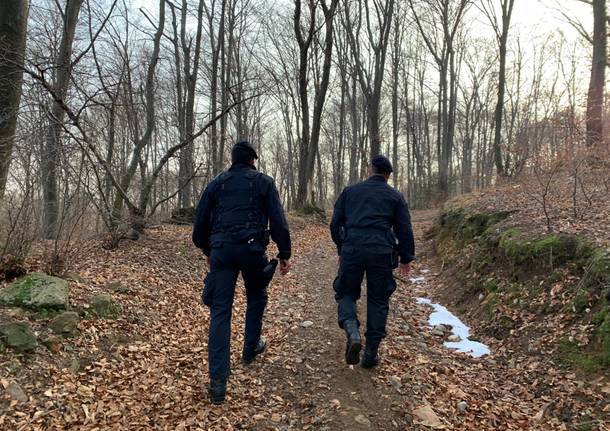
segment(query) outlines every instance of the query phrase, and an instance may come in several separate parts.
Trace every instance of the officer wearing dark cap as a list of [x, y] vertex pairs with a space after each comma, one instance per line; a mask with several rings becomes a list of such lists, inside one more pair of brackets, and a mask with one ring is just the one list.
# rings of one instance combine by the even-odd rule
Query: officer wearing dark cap
[[[338, 318], [339, 326], [346, 331], [347, 341], [345, 359], [348, 364], [359, 364], [364, 368], [371, 368], [379, 364], [378, 349], [381, 341], [386, 335], [386, 325], [389, 307], [389, 300], [396, 287], [392, 271], [400, 265], [400, 272], [405, 276], [409, 275], [411, 261], [415, 259], [414, 238], [407, 205], [403, 197], [398, 191], [386, 183], [393, 170], [390, 162], [386, 157], [379, 155], [372, 159], [369, 168], [369, 179], [345, 188], [336, 202], [331, 225], [331, 236], [337, 247], [340, 258], [338, 274], [334, 282], [335, 298], [338, 305]], [[361, 284], [366, 273], [367, 280], [367, 295], [366, 346], [360, 361], [361, 342], [357, 309], [357, 302], [361, 294]]]
[[276, 260], [268, 261], [266, 251], [270, 236], [277, 245], [279, 252], [280, 271], [283, 275], [288, 272], [291, 253], [291, 241], [288, 226], [275, 184], [272, 178], [257, 171], [253, 162], [259, 157], [248, 141], [239, 141], [232, 149], [232, 166], [209, 183], [199, 202], [192, 238], [194, 243], [206, 256], [210, 270], [205, 279], [202, 294], [202, 302], [210, 308], [210, 318], [208, 348], [210, 383], [208, 390], [213, 403], [220, 404], [225, 400], [227, 378], [230, 374], [230, 341], [232, 308], [237, 278], [240, 272], [244, 281], [247, 300], [245, 330], [242, 361], [249, 365], [267, 346], [261, 335], [263, 316], [267, 301], [267, 288], [275, 268]]

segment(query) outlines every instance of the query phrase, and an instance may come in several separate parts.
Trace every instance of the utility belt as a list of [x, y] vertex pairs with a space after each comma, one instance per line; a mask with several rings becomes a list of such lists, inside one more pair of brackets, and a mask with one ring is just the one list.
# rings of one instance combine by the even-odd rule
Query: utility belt
[[396, 269], [399, 265], [399, 242], [391, 228], [379, 227], [371, 227], [363, 228], [353, 227], [351, 228], [343, 228], [341, 234], [343, 243], [348, 243], [353, 240], [355, 242], [360, 242], [359, 240], [365, 241], [373, 235], [378, 234], [380, 239], [384, 241], [388, 247], [391, 247], [392, 259], [392, 267]]
[[210, 238], [210, 243], [212, 247], [227, 243], [232, 244], [251, 244], [255, 243], [265, 248], [269, 245], [270, 239], [270, 234], [269, 230], [239, 229], [241, 230], [222, 231], [213, 233]]

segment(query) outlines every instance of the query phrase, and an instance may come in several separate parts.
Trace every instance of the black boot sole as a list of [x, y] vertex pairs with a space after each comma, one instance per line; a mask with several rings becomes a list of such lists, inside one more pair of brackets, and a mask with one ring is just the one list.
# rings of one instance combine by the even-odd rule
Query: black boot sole
[[347, 346], [345, 356], [346, 363], [352, 365], [357, 365], [360, 361], [360, 353], [362, 346], [360, 340], [349, 340]]

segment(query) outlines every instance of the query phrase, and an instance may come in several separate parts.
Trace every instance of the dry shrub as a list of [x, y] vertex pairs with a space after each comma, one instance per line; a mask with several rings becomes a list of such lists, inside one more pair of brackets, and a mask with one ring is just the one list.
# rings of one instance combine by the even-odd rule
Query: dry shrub
[[532, 201], [536, 202], [539, 211], [545, 218], [547, 231], [563, 230], [566, 223], [575, 224], [580, 224], [592, 221], [608, 210], [607, 202], [610, 197], [610, 162], [600, 156], [600, 150], [583, 147], [576, 147], [556, 155], [542, 154], [531, 160], [527, 175], [523, 175], [520, 179], [524, 191]]
[[39, 233], [37, 226], [38, 215], [32, 197], [28, 192], [24, 194], [11, 191], [8, 191], [0, 205], [0, 279], [10, 280], [24, 274], [26, 270], [25, 262], [31, 250], [33, 244]]

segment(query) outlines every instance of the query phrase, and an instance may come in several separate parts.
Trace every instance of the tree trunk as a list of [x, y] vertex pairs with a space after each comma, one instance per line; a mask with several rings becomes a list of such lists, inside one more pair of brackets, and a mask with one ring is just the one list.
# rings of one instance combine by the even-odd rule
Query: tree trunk
[[589, 87], [587, 104], [586, 125], [587, 134], [586, 139], [587, 146], [591, 147], [600, 146], [603, 142], [603, 107], [605, 80], [605, 72], [607, 57], [607, 39], [606, 28], [607, 24], [606, 15], [606, 0], [593, 0], [594, 29], [593, 36], [593, 53], [590, 82]]
[[[159, 59], [161, 38], [164, 30], [165, 18], [165, 0], [159, 0], [159, 24], [154, 36], [153, 48], [147, 70], [145, 89], [146, 115], [146, 128], [142, 137], [136, 136], [133, 150], [129, 164], [127, 169], [121, 178], [120, 183], [121, 190], [127, 191], [135, 174], [144, 149], [150, 145], [155, 125], [155, 79], [156, 69]], [[116, 221], [120, 219], [123, 206], [125, 199], [121, 194], [117, 194], [113, 206], [113, 220]], [[142, 229], [141, 220], [144, 215], [139, 213], [135, 205], [130, 208], [133, 226], [138, 230]], [[133, 87], [129, 85], [127, 90]]]
[[501, 144], [502, 124], [504, 112], [504, 99], [506, 83], [506, 66], [507, 44], [508, 35], [513, 8], [514, 4], [514, 0], [502, 0], [501, 4], [502, 10], [502, 27], [501, 32], [496, 28], [496, 32], [499, 36], [498, 42], [499, 44], [499, 60], [500, 62], [498, 80], [498, 95], [494, 118], [494, 141], [493, 145], [494, 159], [497, 173], [499, 177], [504, 177], [506, 174], [502, 156]]
[[312, 195], [309, 191], [312, 191], [315, 163], [318, 150], [324, 105], [329, 84], [332, 63], [334, 14], [339, 0], [331, 0], [331, 4], [327, 5], [325, 0], [319, 2], [323, 10], [325, 20], [324, 45], [324, 58], [321, 78], [316, 84], [313, 111], [313, 116], [310, 123], [308, 85], [308, 76], [309, 50], [312, 45], [316, 24], [316, 10], [317, 4], [313, 3], [309, 4], [310, 20], [305, 37], [302, 32], [301, 25], [301, 0], [295, 0], [294, 31], [299, 47], [299, 97], [301, 109], [302, 125], [299, 158], [299, 181], [296, 199], [296, 207], [303, 207]]
[[191, 41], [186, 42], [186, 24], [187, 18], [186, 14], [187, 4], [186, 0], [184, 0], [182, 8], [182, 23], [181, 36], [184, 65], [184, 74], [186, 93], [186, 101], [184, 109], [184, 137], [190, 142], [180, 151], [179, 180], [179, 185], [178, 199], [180, 207], [188, 207], [193, 205], [193, 189], [191, 183], [194, 173], [194, 147], [193, 138], [195, 122], [194, 114], [196, 86], [199, 70], [199, 66], [201, 47], [202, 30], [203, 8], [203, 0], [199, 2], [197, 17], [197, 29], [196, 33], [192, 67], [191, 69]]
[[[56, 99], [50, 102], [49, 113], [49, 120], [41, 162], [41, 167], [44, 209], [44, 234], [47, 239], [54, 239], [58, 236], [57, 227], [59, 214], [58, 171], [60, 143], [65, 113], [61, 105]], [[69, 86], [72, 68], [72, 53], [74, 37], [79, 15], [83, 0], [67, 0], [65, 11], [62, 35], [59, 49], [55, 63], [53, 86], [54, 91], [58, 98], [65, 102]]]
[[348, 95], [350, 112], [351, 126], [350, 158], [349, 171], [348, 184], [351, 185], [357, 182], [359, 178], [358, 165], [359, 157], [358, 153], [360, 140], [359, 129], [360, 120], [359, 117], [357, 99], [357, 77], [352, 73], [351, 86], [351, 91]]
[[23, 73], [22, 69], [26, 44], [28, 8], [28, 0], [3, 0], [0, 4], [0, 201], [3, 199], [7, 181], [16, 127], [18, 111], [22, 92], [21, 88]]

